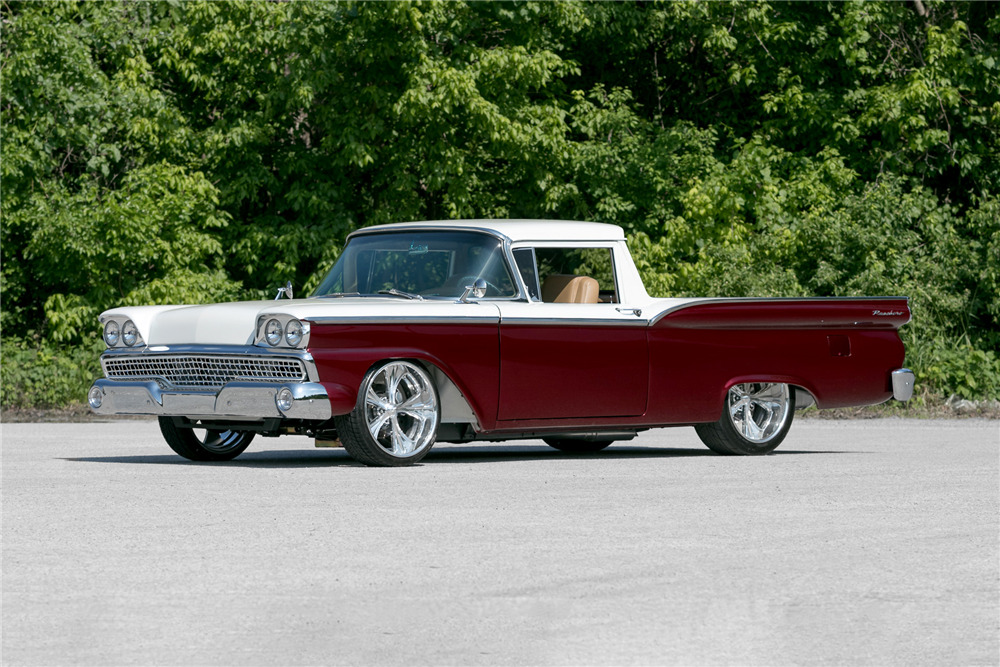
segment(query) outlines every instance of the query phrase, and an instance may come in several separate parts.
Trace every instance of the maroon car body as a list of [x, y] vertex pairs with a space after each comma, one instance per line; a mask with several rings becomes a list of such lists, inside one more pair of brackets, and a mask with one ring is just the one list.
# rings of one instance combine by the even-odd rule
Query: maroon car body
[[[558, 450], [592, 452], [649, 428], [693, 424], [709, 448], [727, 454], [762, 454], [773, 450], [786, 435], [795, 409], [814, 404], [820, 408], [870, 405], [912, 394], [913, 373], [903, 367], [904, 349], [897, 330], [911, 318], [907, 298], [657, 299], [647, 296], [619, 228], [609, 225], [536, 221], [465, 221], [389, 225], [356, 231], [330, 276], [310, 299], [213, 306], [114, 310], [101, 315], [104, 326], [137, 329], [141, 344], [125, 347], [113, 337], [103, 358], [107, 375], [90, 392], [95, 413], [159, 415], [168, 442], [180, 454], [200, 460], [232, 458], [257, 434], [306, 433], [322, 444], [343, 444], [354, 457], [371, 465], [405, 465], [419, 461], [436, 441], [463, 442], [541, 437]], [[225, 370], [202, 384], [169, 378], [164, 363], [192, 358], [223, 365], [235, 359], [301, 364], [301, 377], [246, 376]], [[139, 359], [147, 366], [123, 374], [116, 371]]]

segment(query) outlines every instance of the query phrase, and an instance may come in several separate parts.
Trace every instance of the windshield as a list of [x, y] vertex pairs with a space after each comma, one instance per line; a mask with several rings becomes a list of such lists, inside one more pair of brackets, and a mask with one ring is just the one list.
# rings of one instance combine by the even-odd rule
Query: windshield
[[451, 298], [460, 297], [468, 286], [481, 277], [488, 282], [487, 297], [514, 297], [517, 292], [502, 251], [502, 242], [493, 236], [473, 231], [425, 231], [415, 230], [370, 234], [353, 237], [313, 296], [331, 296], [341, 294], [371, 295], [397, 292], [415, 296]]

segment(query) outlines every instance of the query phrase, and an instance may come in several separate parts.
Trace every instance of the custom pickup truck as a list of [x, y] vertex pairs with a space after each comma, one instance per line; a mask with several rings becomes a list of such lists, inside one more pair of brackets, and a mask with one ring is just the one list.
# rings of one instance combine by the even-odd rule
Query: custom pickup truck
[[207, 305], [124, 307], [106, 311], [99, 317], [107, 350], [100, 356], [105, 377], [95, 382], [88, 395], [91, 411], [104, 415], [156, 415], [167, 444], [179, 455], [195, 461], [228, 461], [243, 452], [255, 436], [308, 435], [320, 446], [342, 446], [356, 461], [375, 466], [411, 465], [422, 459], [435, 443], [541, 439], [556, 449], [576, 453], [595, 452], [649, 428], [692, 425], [707, 447], [721, 454], [753, 455], [771, 453], [785, 438], [797, 408], [863, 406], [912, 396], [914, 373], [902, 367], [905, 352], [897, 330], [911, 318], [907, 298], [651, 298], [630, 256], [622, 229], [608, 224], [533, 220], [468, 220], [393, 224], [363, 228], [351, 234], [338, 260], [312, 296], [295, 300], [290, 284], [274, 300]]

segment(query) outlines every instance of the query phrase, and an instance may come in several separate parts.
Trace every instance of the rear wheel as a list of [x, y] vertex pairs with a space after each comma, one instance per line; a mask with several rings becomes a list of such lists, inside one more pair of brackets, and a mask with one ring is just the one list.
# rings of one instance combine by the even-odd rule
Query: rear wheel
[[435, 442], [440, 413], [437, 391], [429, 374], [417, 364], [406, 361], [389, 361], [370, 370], [363, 380], [355, 409], [349, 414], [336, 418], [336, 428], [347, 453], [361, 463], [373, 466], [403, 466], [415, 464], [426, 455]]
[[602, 450], [606, 448], [615, 441], [611, 439], [593, 440], [564, 438], [545, 438], [544, 442], [555, 449], [569, 453], [594, 453]]
[[696, 425], [696, 431], [704, 444], [717, 453], [735, 455], [758, 455], [770, 453], [782, 442], [791, 426], [794, 410], [794, 393], [786, 383], [744, 383], [732, 386], [727, 393], [723, 414], [718, 422]]
[[159, 417], [159, 426], [166, 442], [176, 454], [193, 461], [226, 461], [234, 459], [247, 449], [255, 435], [252, 431], [199, 429], [187, 426], [178, 426], [172, 417]]

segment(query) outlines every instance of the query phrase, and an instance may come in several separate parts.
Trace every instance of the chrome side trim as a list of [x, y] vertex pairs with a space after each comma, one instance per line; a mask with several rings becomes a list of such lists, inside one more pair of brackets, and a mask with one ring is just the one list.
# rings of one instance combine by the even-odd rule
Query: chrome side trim
[[646, 320], [630, 318], [617, 319], [611, 318], [523, 318], [464, 317], [458, 316], [449, 318], [435, 317], [424, 318], [411, 316], [389, 317], [343, 317], [313, 317], [309, 320], [316, 325], [390, 324], [448, 325], [452, 326], [469, 324], [478, 325], [487, 324], [557, 326], [605, 326], [645, 327], [649, 324]]
[[892, 300], [909, 301], [909, 297], [901, 296], [891, 296], [887, 297], [744, 297], [722, 298], [701, 298], [668, 308], [658, 313], [649, 323], [651, 327], [667, 316], [685, 309], [705, 305], [734, 304], [755, 303], [759, 302], [772, 303], [788, 303], [821, 301], [826, 302], [843, 302], [881, 300], [891, 301]]
[[310, 317], [309, 321], [317, 325], [342, 325], [365, 324], [414, 324], [437, 325], [481, 325], [485, 324], [496, 325], [500, 322], [500, 317], [464, 317], [457, 311], [454, 317], [439, 317], [399, 316], [395, 317], [365, 316]]
[[630, 318], [626, 319], [604, 318], [558, 318], [546, 317], [534, 318], [518, 317], [516, 318], [503, 318], [501, 324], [506, 325], [527, 325], [550, 326], [593, 326], [646, 327], [650, 324], [645, 319]]
[[[95, 390], [100, 392], [100, 404], [96, 406], [92, 397], [91, 411], [100, 415], [134, 415], [179, 416], [191, 418], [228, 418], [253, 419], [278, 418], [324, 421], [331, 417], [331, 407], [325, 388], [317, 383], [230, 383], [217, 392], [175, 391], [162, 389], [156, 381], [115, 381], [99, 378], [92, 387], [89, 395], [94, 398]], [[276, 399], [278, 391], [285, 388], [292, 392], [293, 399], [291, 407], [285, 411], [278, 409]]]
[[899, 401], [907, 401], [913, 396], [915, 376], [911, 369], [902, 368], [892, 371], [891, 376], [893, 393], [893, 397]]

